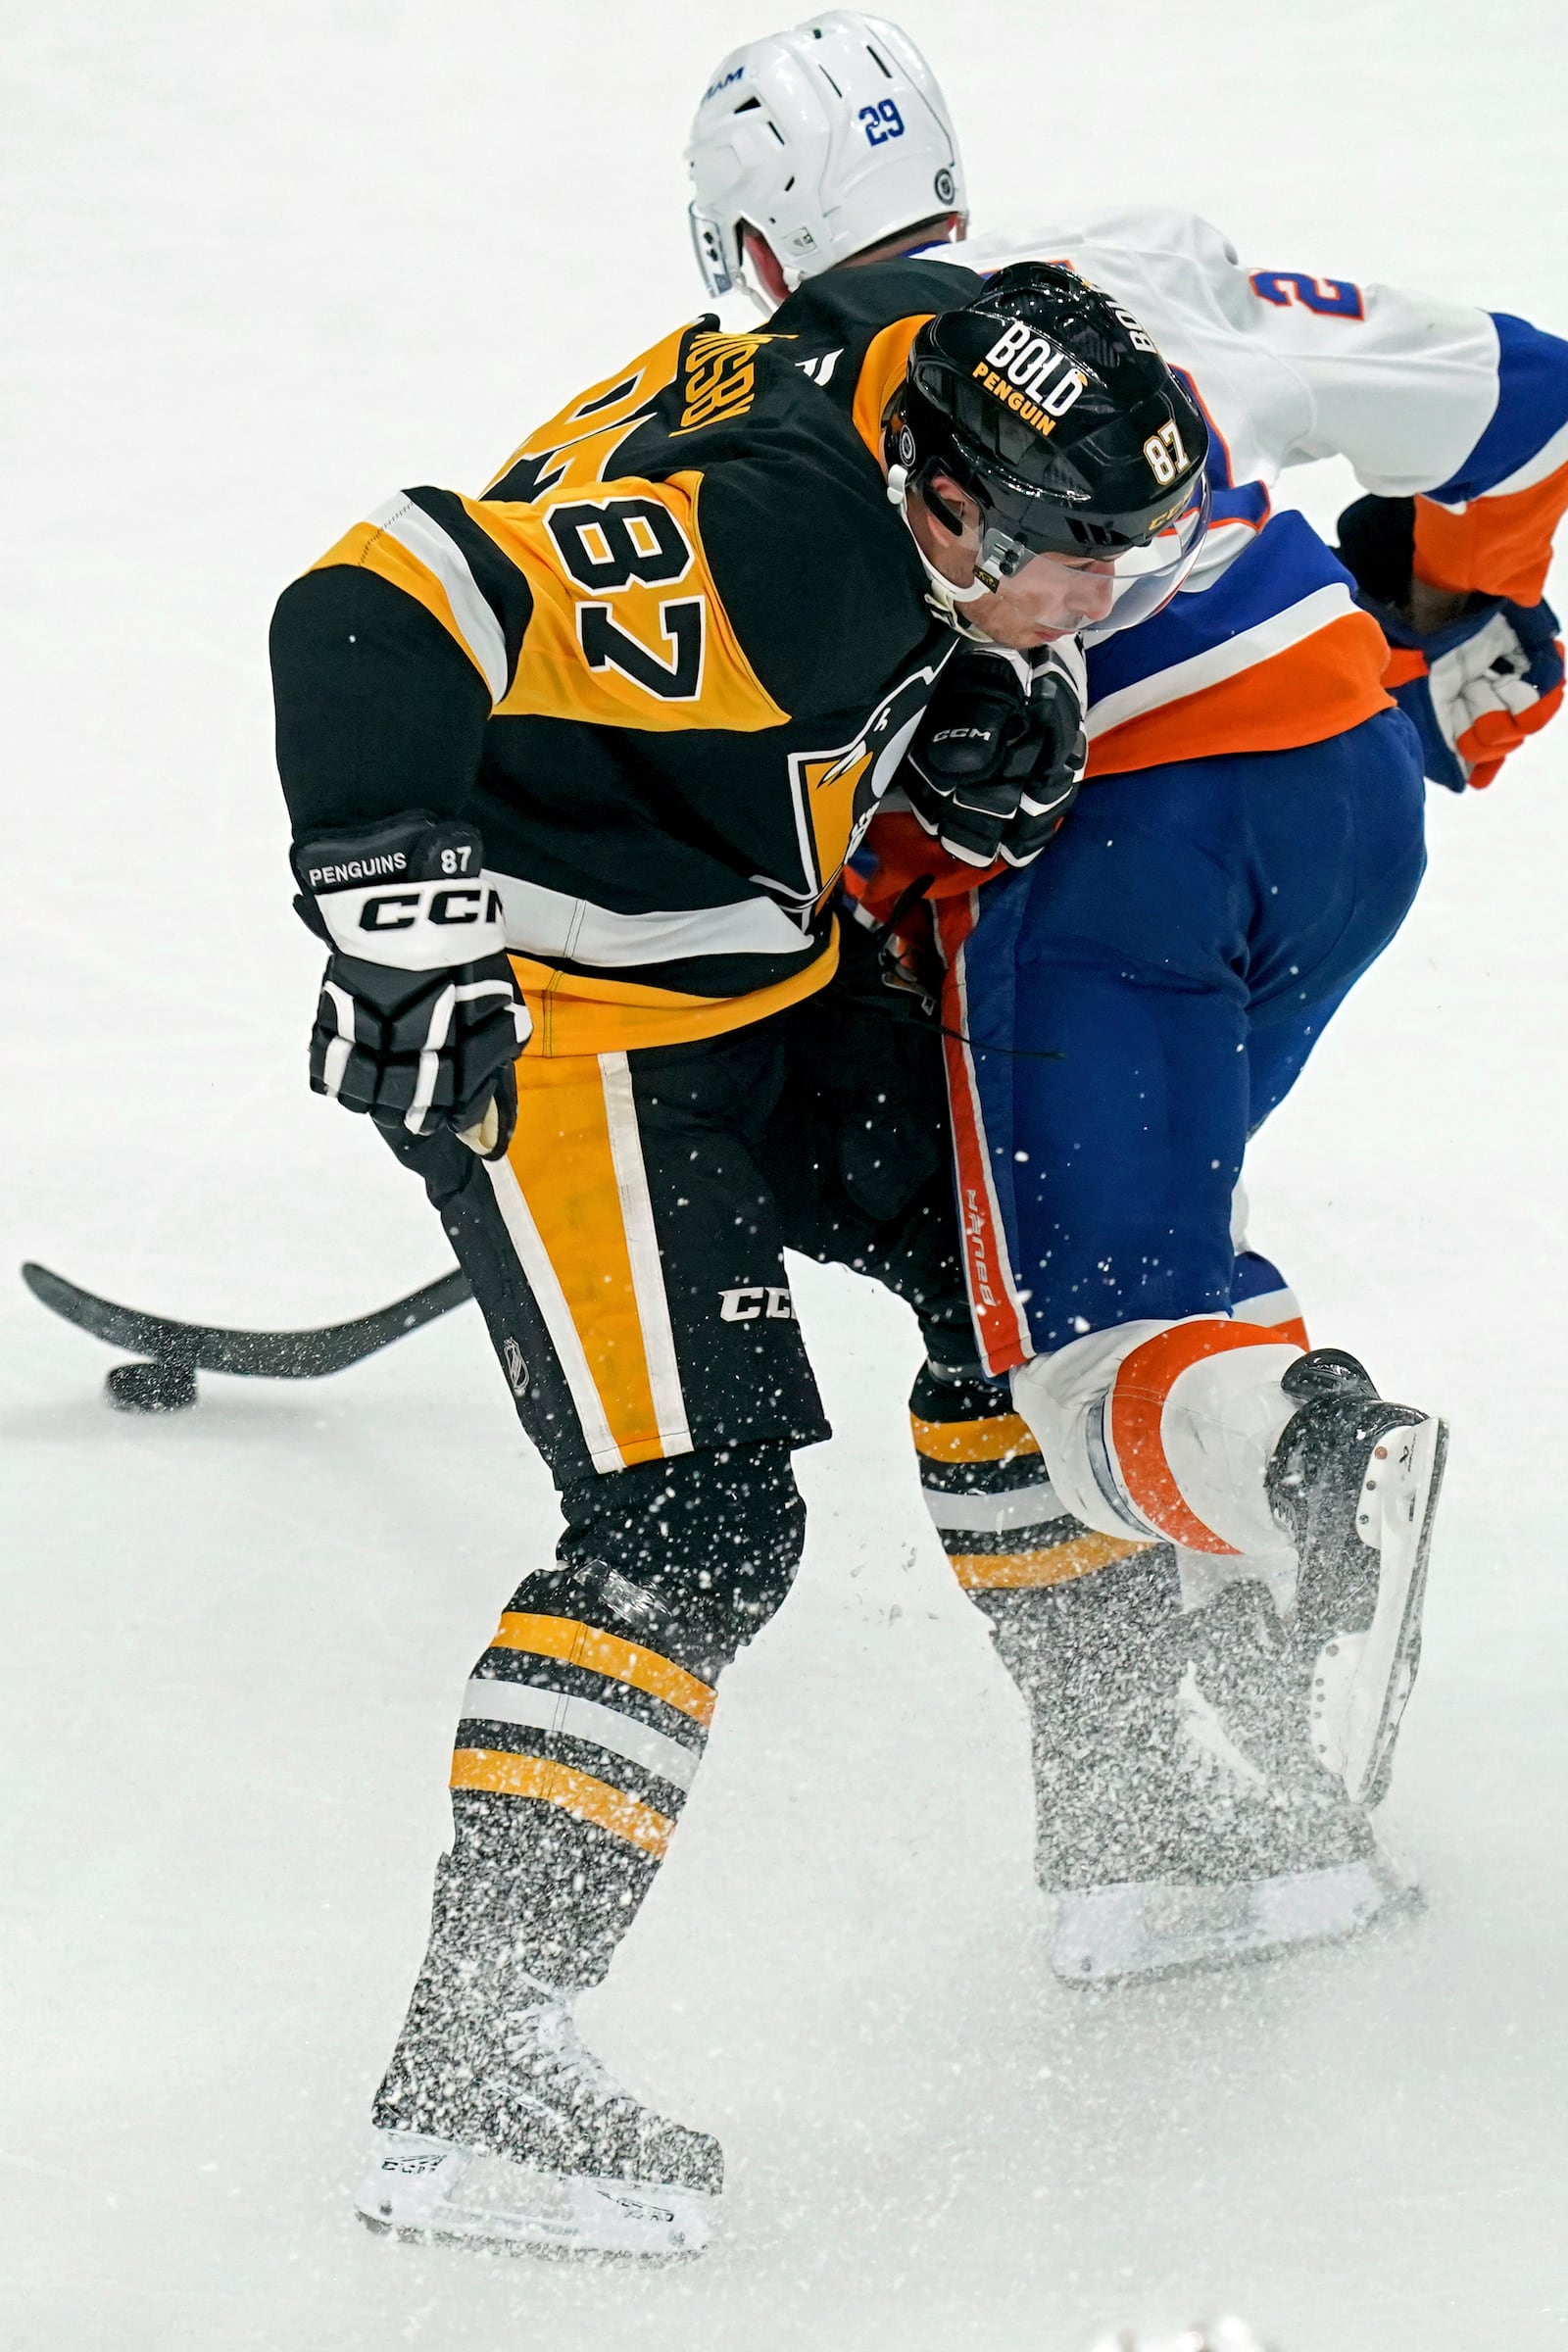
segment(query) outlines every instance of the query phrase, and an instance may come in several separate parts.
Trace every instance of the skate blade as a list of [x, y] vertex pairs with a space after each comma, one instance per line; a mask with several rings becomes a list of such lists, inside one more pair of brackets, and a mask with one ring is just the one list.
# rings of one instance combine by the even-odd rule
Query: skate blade
[[1388, 1453], [1378, 1466], [1372, 1533], [1364, 1538], [1379, 1553], [1378, 1594], [1372, 1624], [1364, 1635], [1341, 1635], [1327, 1645], [1314, 1666], [1310, 1718], [1312, 1745], [1322, 1765], [1342, 1780], [1352, 1801], [1365, 1803], [1376, 1788], [1414, 1683], [1432, 1534], [1446, 1455], [1447, 1425], [1435, 1417], [1386, 1434], [1379, 1444]]
[[617, 2179], [538, 2171], [446, 2141], [386, 2132], [381, 2138], [400, 2143], [386, 2149], [355, 2198], [358, 2217], [374, 2232], [407, 2240], [458, 2244], [479, 2250], [671, 2260], [702, 2254], [710, 2243], [718, 2200], [702, 2190], [670, 2184], [644, 2184]]
[[1051, 1896], [1050, 1960], [1057, 1980], [1077, 1987], [1165, 1977], [1274, 1957], [1298, 1949], [1348, 1939], [1393, 1909], [1418, 1904], [1417, 1885], [1389, 1856], [1379, 1853], [1351, 1863], [1214, 1886], [1154, 1881], [1059, 1891]]

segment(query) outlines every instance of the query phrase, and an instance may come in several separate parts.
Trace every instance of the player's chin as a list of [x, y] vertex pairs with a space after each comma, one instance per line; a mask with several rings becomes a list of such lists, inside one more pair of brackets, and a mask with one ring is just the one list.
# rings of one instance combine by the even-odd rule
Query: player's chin
[[1009, 650], [1026, 652], [1048, 643], [1057, 642], [1076, 633], [1070, 626], [1049, 626], [1039, 622], [976, 612], [970, 614], [971, 624], [993, 642]]

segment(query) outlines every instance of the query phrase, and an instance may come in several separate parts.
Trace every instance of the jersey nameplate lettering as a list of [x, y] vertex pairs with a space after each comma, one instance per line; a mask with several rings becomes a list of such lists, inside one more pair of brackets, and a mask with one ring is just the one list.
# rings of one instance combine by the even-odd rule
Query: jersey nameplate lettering
[[685, 404], [676, 431], [684, 434], [720, 418], [735, 417], [750, 409], [756, 394], [756, 353], [768, 338], [762, 336], [699, 333], [692, 338], [688, 354], [688, 368], [683, 386]]

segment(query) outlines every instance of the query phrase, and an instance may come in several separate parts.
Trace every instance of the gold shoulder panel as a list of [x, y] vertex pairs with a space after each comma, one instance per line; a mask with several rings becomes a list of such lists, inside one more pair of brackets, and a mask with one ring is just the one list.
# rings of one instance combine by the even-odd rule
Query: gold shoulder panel
[[703, 547], [699, 519], [701, 474], [691, 470], [658, 482], [630, 475], [582, 485], [564, 483], [529, 503], [464, 502], [473, 519], [528, 579], [534, 610], [512, 685], [496, 711], [501, 716], [534, 715], [646, 731], [716, 729], [750, 733], [784, 723], [788, 715], [762, 688], [723, 608]]

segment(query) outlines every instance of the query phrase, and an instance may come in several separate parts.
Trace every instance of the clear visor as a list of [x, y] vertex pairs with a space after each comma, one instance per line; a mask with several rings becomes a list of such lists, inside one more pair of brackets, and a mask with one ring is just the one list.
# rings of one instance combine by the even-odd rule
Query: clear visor
[[1115, 559], [1112, 570], [1113, 596], [1109, 612], [1102, 618], [1084, 626], [1081, 641], [1090, 646], [1155, 614], [1178, 592], [1193, 566], [1206, 532], [1211, 508], [1207, 475], [1200, 475], [1187, 508], [1145, 546], [1127, 550]]

